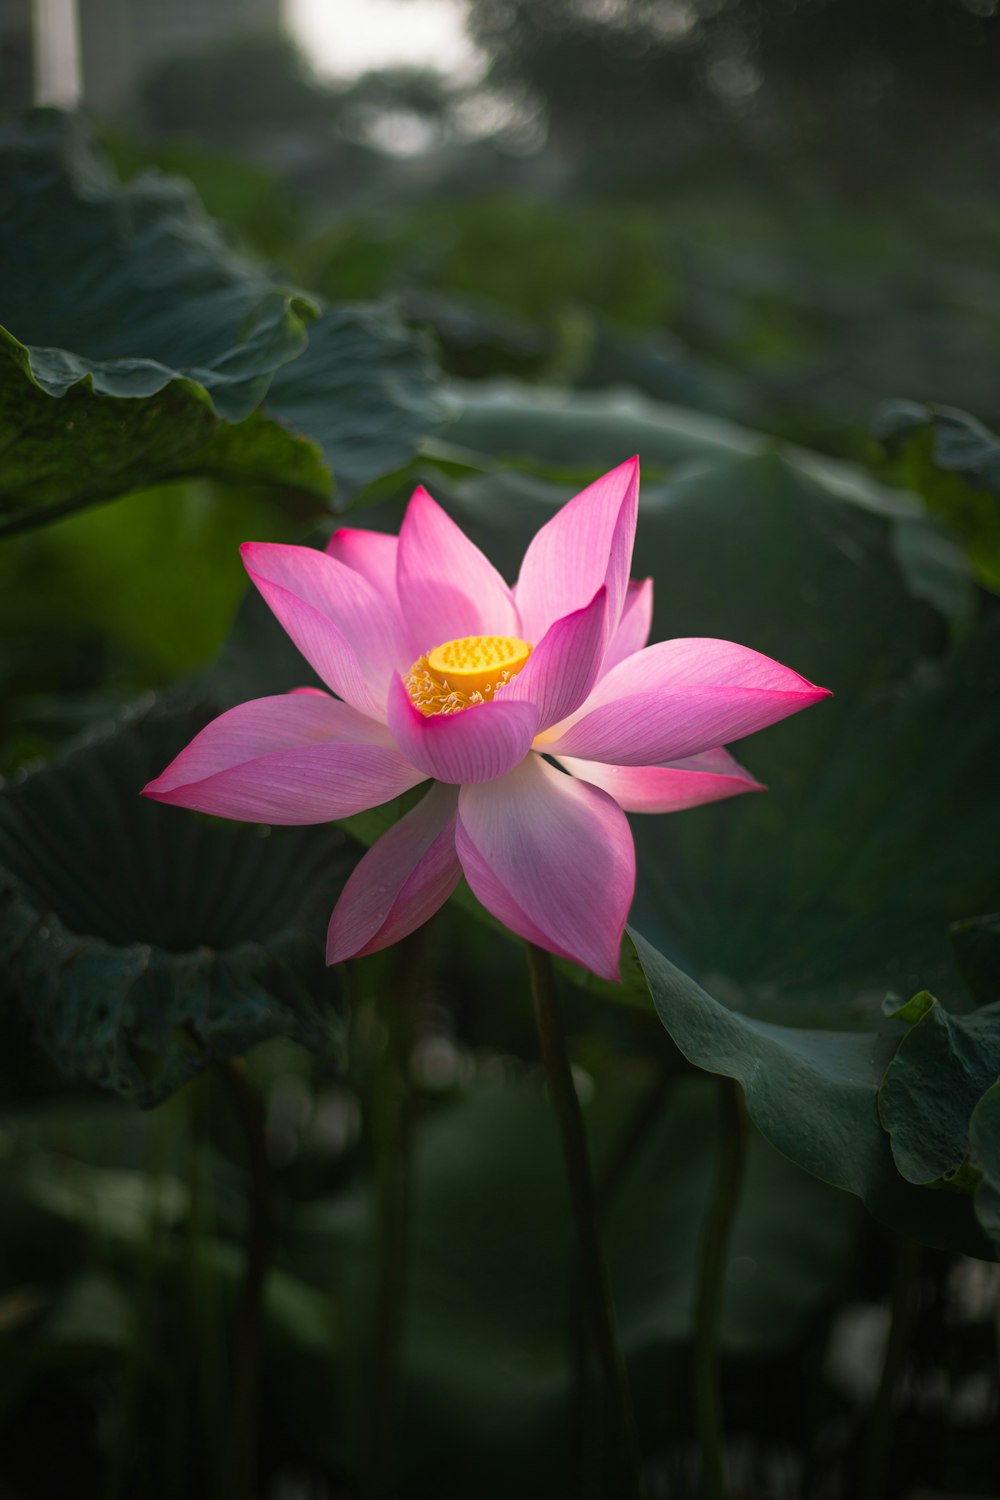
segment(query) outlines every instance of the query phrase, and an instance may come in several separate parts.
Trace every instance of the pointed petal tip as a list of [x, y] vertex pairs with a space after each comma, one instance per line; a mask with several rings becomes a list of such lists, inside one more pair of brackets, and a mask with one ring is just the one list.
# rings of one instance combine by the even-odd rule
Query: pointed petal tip
[[144, 798], [162, 805], [179, 805], [177, 794], [182, 788], [161, 787], [160, 783], [164, 780], [165, 772], [159, 777], [155, 778], [142, 788], [138, 795]]

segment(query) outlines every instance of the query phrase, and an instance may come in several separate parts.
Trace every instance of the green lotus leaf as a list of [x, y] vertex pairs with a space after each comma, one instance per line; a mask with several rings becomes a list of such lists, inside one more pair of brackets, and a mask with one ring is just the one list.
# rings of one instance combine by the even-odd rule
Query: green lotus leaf
[[927, 1184], [954, 1179], [965, 1163], [969, 1152], [970, 1118], [981, 1097], [1000, 1077], [1000, 1004], [983, 1007], [968, 1015], [951, 1015], [930, 995], [924, 992], [905, 1004], [889, 1010], [892, 1017], [908, 1026], [889, 1064], [879, 1090], [879, 1112], [883, 1126], [890, 1135], [894, 1159], [901, 1174], [910, 1182]]
[[4, 990], [22, 1005], [43, 1048], [65, 1074], [110, 1089], [146, 1107], [159, 1101], [213, 1061], [232, 1057], [270, 1036], [283, 1035], [335, 1053], [342, 1036], [336, 977], [324, 965], [323, 935], [330, 909], [353, 861], [345, 836], [338, 829], [270, 829], [215, 823], [143, 800], [139, 792], [211, 716], [211, 709], [151, 705], [137, 712], [110, 733], [70, 752], [62, 761], [14, 778], [0, 794], [0, 955], [5, 967]]
[[1000, 1079], [983, 1094], [971, 1115], [969, 1132], [973, 1161], [982, 1175], [975, 1194], [975, 1209], [980, 1222], [993, 1241], [1000, 1259]]
[[922, 496], [931, 512], [948, 524], [963, 540], [980, 583], [1000, 592], [1000, 438], [973, 417], [952, 407], [925, 407], [909, 401], [896, 401], [881, 409], [874, 429], [887, 451], [902, 482]]
[[[441, 417], [426, 343], [382, 309], [329, 309], [234, 252], [185, 181], [148, 172], [120, 185], [79, 121], [48, 110], [0, 128], [0, 212], [5, 224], [0, 263], [0, 531], [22, 529], [58, 514], [177, 476], [209, 475], [241, 483], [288, 487], [327, 502], [336, 480], [345, 500], [362, 484], [411, 456], [421, 436]], [[303, 356], [307, 362], [293, 380], [272, 391], [276, 374]]]
[[778, 1025], [730, 1008], [693, 981], [633, 930], [630, 935], [662, 1022], [686, 1057], [698, 1067], [736, 1079], [745, 1090], [748, 1112], [764, 1136], [779, 1150], [810, 1173], [861, 1198], [876, 1218], [927, 1243], [990, 1259], [993, 1253], [973, 1217], [968, 1197], [908, 1186], [896, 1172], [888, 1137], [880, 1126], [876, 1104], [879, 1086], [896, 1042], [895, 1036]]

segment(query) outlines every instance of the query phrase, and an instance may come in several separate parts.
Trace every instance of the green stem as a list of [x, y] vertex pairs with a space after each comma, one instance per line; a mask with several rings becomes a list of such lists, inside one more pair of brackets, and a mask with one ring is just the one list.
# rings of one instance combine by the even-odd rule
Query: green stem
[[737, 1209], [745, 1162], [748, 1129], [745, 1108], [739, 1086], [729, 1078], [719, 1079], [723, 1134], [719, 1164], [702, 1234], [696, 1310], [693, 1374], [695, 1420], [702, 1465], [702, 1495], [705, 1500], [726, 1500], [728, 1492], [724, 1453], [724, 1429], [718, 1359], [718, 1348], [730, 1236]]
[[380, 997], [379, 1013], [387, 1034], [386, 1050], [375, 1075], [373, 1102], [373, 1145], [375, 1160], [377, 1299], [373, 1337], [372, 1385], [364, 1491], [369, 1500], [377, 1500], [387, 1489], [398, 1368], [404, 1321], [411, 1204], [410, 1142], [412, 1112], [409, 1068], [414, 1032], [416, 995], [424, 950], [424, 929], [399, 943], [394, 953], [387, 995]]
[[618, 1340], [612, 1294], [600, 1239], [597, 1203], [590, 1167], [583, 1119], [573, 1079], [558, 1007], [551, 957], [547, 952], [528, 942], [528, 965], [540, 1046], [550, 1094], [559, 1125], [565, 1167], [575, 1221], [583, 1291], [594, 1344], [602, 1372], [606, 1400], [617, 1428], [625, 1488], [616, 1492], [624, 1500], [629, 1496], [639, 1500], [644, 1496], [639, 1449], [624, 1360]]
[[918, 1306], [915, 1290], [921, 1263], [921, 1247], [913, 1240], [900, 1235], [894, 1263], [890, 1296], [890, 1321], [879, 1384], [870, 1415], [862, 1456], [858, 1500], [881, 1500], [887, 1491], [899, 1389], [906, 1371]]
[[228, 1493], [236, 1500], [252, 1500], [257, 1491], [257, 1470], [261, 1376], [261, 1327], [264, 1289], [274, 1247], [275, 1232], [273, 1190], [267, 1152], [263, 1103], [241, 1064], [228, 1061], [219, 1067], [242, 1132], [250, 1183], [247, 1255], [235, 1352], [229, 1438]]

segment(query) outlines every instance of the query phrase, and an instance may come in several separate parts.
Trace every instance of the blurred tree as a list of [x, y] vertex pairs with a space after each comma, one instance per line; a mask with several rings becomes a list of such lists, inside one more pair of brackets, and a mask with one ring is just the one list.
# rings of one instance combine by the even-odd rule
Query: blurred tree
[[944, 113], [952, 130], [960, 117], [996, 111], [1000, 36], [998, 0], [788, 0], [477, 0], [468, 13], [469, 32], [490, 58], [488, 84], [530, 91], [545, 111], [554, 142], [570, 147], [598, 127], [621, 145], [627, 136], [644, 157], [677, 155], [695, 135], [711, 134], [727, 119], [754, 123], [771, 136], [776, 114], [783, 129], [792, 124], [800, 139], [815, 136], [831, 145], [854, 141], [859, 133], [890, 149], [915, 135], [932, 138]]
[[303, 52], [288, 35], [261, 34], [243, 36], [199, 53], [181, 54], [157, 66], [144, 79], [140, 89], [140, 105], [147, 124], [157, 131], [177, 131], [220, 138], [231, 138], [276, 128], [301, 127], [332, 119], [337, 111], [337, 94], [317, 80]]
[[395, 67], [366, 72], [338, 91], [338, 125], [349, 138], [369, 144], [391, 144], [394, 137], [405, 142], [408, 137], [421, 149], [438, 143], [448, 135], [456, 89], [446, 76], [432, 69], [415, 67]]

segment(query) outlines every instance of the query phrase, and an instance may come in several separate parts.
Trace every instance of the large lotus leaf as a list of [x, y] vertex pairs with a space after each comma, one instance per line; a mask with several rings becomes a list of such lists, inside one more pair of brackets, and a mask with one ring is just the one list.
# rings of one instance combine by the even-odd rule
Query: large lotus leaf
[[894, 1159], [900, 1172], [909, 1182], [930, 1184], [955, 1177], [969, 1155], [970, 1118], [981, 1097], [1000, 1078], [1000, 1005], [986, 1006], [966, 1016], [949, 1015], [928, 992], [923, 992], [892, 1010], [892, 1017], [908, 1026], [887, 1069], [879, 1091], [879, 1110], [882, 1123], [890, 1135]]
[[975, 1209], [980, 1222], [995, 1244], [1000, 1259], [1000, 1079], [981, 1098], [970, 1119], [970, 1139], [973, 1161], [983, 1175], [975, 1195]]
[[956, 530], [963, 539], [980, 580], [994, 590], [1000, 590], [1000, 438], [968, 414], [948, 407], [930, 408], [900, 400], [881, 409], [874, 429], [894, 460], [901, 480], [921, 495], [930, 509]]
[[0, 795], [0, 954], [5, 966], [5, 988], [26, 1010], [40, 1043], [63, 1071], [148, 1105], [159, 1101], [212, 1061], [229, 1057], [272, 1035], [285, 1034], [318, 1048], [335, 1049], [341, 1034], [335, 977], [324, 967], [323, 934], [331, 906], [353, 860], [343, 834], [337, 829], [265, 829], [214, 823], [146, 801], [138, 793], [211, 715], [210, 710], [149, 707], [106, 736], [71, 752], [60, 762], [14, 779]]
[[[0, 525], [15, 530], [64, 511], [177, 475], [210, 474], [239, 481], [286, 486], [326, 499], [335, 475], [345, 493], [411, 455], [419, 438], [439, 416], [426, 346], [388, 314], [366, 308], [327, 310], [233, 252], [185, 182], [151, 173], [119, 185], [78, 122], [50, 111], [0, 130], [0, 212], [6, 226], [0, 254], [0, 428]], [[302, 376], [261, 410], [275, 373], [307, 351]]]
[[877, 1100], [879, 1086], [896, 1042], [896, 1036], [777, 1025], [731, 1008], [703, 989], [633, 930], [632, 942], [662, 1022], [686, 1057], [699, 1067], [737, 1079], [745, 1091], [748, 1111], [763, 1135], [784, 1154], [816, 1176], [861, 1197], [873, 1215], [891, 1226], [929, 1243], [992, 1259], [991, 1251], [973, 1217], [968, 1196], [911, 1187], [896, 1172], [888, 1138], [878, 1121]]
[[[463, 1099], [430, 1117], [416, 1129], [412, 1228], [399, 1412], [399, 1461], [409, 1485], [442, 1497], [466, 1495], [472, 1463], [483, 1496], [551, 1495], [574, 1444], [572, 1343], [575, 1249], [556, 1127], [548, 1101], [538, 1087], [513, 1079], [479, 1083]], [[682, 1430], [687, 1419], [687, 1362], [681, 1347], [691, 1334], [699, 1239], [720, 1141], [714, 1084], [691, 1078], [676, 1082], [661, 1112], [606, 1205], [603, 1231], [624, 1347], [630, 1360], [639, 1416], [662, 1426], [665, 1409]], [[746, 1180], [729, 1250], [721, 1336], [726, 1354], [770, 1353], [793, 1345], [837, 1286], [851, 1255], [856, 1215], [851, 1200], [802, 1173], [752, 1132]], [[359, 1190], [299, 1207], [289, 1228], [287, 1247], [300, 1274], [337, 1290], [354, 1367], [367, 1356], [373, 1305], [372, 1201], [365, 1191]], [[639, 1103], [635, 1088], [598, 1080], [584, 1110], [599, 1171]]]
[[335, 507], [344, 508], [364, 485], [409, 463], [427, 432], [438, 426], [449, 412], [437, 391], [434, 365], [428, 341], [407, 329], [386, 308], [374, 304], [326, 308], [310, 327], [306, 352], [276, 373], [262, 410], [285, 428], [302, 433], [319, 446], [335, 479]]
[[[765, 454], [779, 447], [777, 439], [712, 414], [652, 400], [629, 389], [596, 392], [519, 385], [511, 380], [469, 383], [451, 382], [448, 387], [454, 414], [446, 435], [449, 446], [509, 465], [512, 461], [531, 471], [579, 479], [580, 484], [638, 452], [649, 475], [673, 472], [679, 468]], [[912, 498], [873, 481], [857, 467], [793, 445], [779, 446], [788, 463], [833, 493], [879, 511], [904, 516], [913, 513]]]

